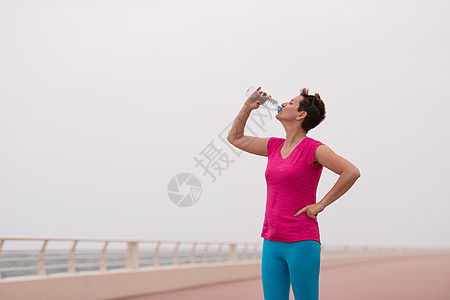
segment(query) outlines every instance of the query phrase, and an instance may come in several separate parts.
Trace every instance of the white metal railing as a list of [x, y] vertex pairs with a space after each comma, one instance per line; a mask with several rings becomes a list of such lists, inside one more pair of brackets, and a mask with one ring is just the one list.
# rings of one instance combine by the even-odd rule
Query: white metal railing
[[[258, 261], [261, 257], [261, 244], [257, 243], [233, 242], [213, 242], [156, 240], [91, 239], [44, 238], [0, 238], [0, 279], [11, 276], [36, 275], [40, 276], [52, 273], [76, 273], [81, 269], [91, 268], [91, 271], [103, 271], [120, 268], [127, 269], [135, 269], [145, 267], [160, 267], [164, 265], [195, 264], [221, 263], [225, 262], [234, 263], [241, 261]], [[43, 243], [38, 247], [22, 247], [18, 249], [6, 249], [6, 245], [13, 242], [17, 245], [21, 242]], [[49, 249], [49, 243], [70, 242], [70, 249]], [[79, 248], [80, 243], [100, 244], [101, 247]], [[122, 245], [122, 249], [109, 247], [112, 243]], [[152, 249], [144, 249], [147, 244], [154, 244]], [[198, 254], [199, 245], [203, 246]], [[181, 249], [187, 244], [188, 249]], [[163, 249], [167, 246], [172, 249]], [[87, 262], [92, 260], [96, 262]], [[64, 270], [58, 272], [55, 270]]]
[[[127, 269], [135, 269], [148, 267], [157, 268], [165, 265], [198, 264], [221, 263], [225, 262], [232, 263], [237, 263], [241, 261], [261, 261], [262, 243], [226, 242], [216, 242], [153, 240], [101, 239], [40, 238], [0, 238], [0, 280], [5, 277], [31, 275], [43, 276], [52, 273], [75, 273], [87, 268], [91, 271], [105, 271], [118, 268]], [[322, 255], [362, 253], [450, 251], [449, 249], [441, 248], [416, 248], [394, 247], [358, 246], [340, 245], [322, 245]], [[34, 245], [26, 247], [8, 249], [9, 244], [16, 245], [21, 243], [42, 243], [38, 248]], [[49, 244], [68, 243], [65, 249], [50, 249]], [[81, 243], [91, 244], [90, 248], [80, 248]], [[111, 244], [120, 244], [122, 248], [112, 247]], [[154, 246], [150, 249], [145, 246], [150, 244]], [[93, 248], [92, 244], [99, 244]]]

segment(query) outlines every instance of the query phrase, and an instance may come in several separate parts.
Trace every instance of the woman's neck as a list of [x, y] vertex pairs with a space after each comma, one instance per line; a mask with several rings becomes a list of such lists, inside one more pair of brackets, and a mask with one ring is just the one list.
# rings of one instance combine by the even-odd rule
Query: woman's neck
[[286, 137], [284, 145], [288, 148], [294, 147], [300, 143], [303, 139], [307, 137], [305, 132], [296, 128], [285, 128], [286, 130]]

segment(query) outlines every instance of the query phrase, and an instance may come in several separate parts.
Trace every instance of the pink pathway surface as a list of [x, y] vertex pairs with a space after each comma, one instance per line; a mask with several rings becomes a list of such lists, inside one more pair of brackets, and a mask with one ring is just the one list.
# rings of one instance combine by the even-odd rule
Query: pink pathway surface
[[[320, 274], [320, 300], [381, 300], [388, 300], [392, 299], [401, 300], [450, 300], [450, 254], [438, 254], [434, 256], [410, 257], [404, 257], [396, 259], [375, 261], [343, 266], [339, 266], [321, 269]], [[157, 294], [123, 298], [123, 300], [212, 300], [231, 299], [264, 300], [261, 278], [252, 280], [239, 281], [181, 290]]]

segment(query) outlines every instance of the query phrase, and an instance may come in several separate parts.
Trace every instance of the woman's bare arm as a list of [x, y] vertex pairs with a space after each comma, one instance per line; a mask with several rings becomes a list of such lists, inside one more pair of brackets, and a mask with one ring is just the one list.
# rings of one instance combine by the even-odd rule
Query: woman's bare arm
[[340, 175], [337, 181], [330, 191], [328, 192], [320, 202], [326, 207], [335, 201], [348, 191], [353, 185], [360, 176], [360, 170], [350, 162], [333, 151], [326, 145], [320, 145], [317, 149], [315, 155], [317, 161], [323, 166], [327, 168], [337, 174]]
[[[260, 102], [249, 98], [247, 99], [235, 120], [229, 133], [227, 139], [231, 144], [240, 149], [247, 152], [254, 154], [263, 156], [267, 156], [267, 143], [270, 137], [262, 138], [247, 136], [244, 135], [244, 131], [246, 123], [252, 110], [256, 109], [260, 106]], [[259, 87], [257, 90], [262, 94]]]

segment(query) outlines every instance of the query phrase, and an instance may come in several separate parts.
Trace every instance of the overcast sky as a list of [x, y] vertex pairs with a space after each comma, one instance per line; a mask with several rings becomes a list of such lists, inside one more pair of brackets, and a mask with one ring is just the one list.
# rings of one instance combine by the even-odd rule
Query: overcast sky
[[[127, 238], [232, 241], [259, 241], [264, 217], [266, 194], [265, 169], [268, 158], [241, 152], [221, 139], [244, 103], [248, 85], [260, 86], [281, 103], [296, 97], [303, 86], [320, 93], [328, 112], [324, 121], [307, 135], [322, 142], [360, 168], [361, 176], [349, 191], [318, 215], [322, 244], [393, 246], [450, 246], [450, 199], [448, 194], [449, 140], [450, 19], [449, 1], [116, 1], [3, 1], [0, 9], [0, 236], [17, 237]], [[168, 194], [169, 182], [180, 173], [190, 173], [201, 182], [201, 196], [193, 205], [182, 207], [172, 202]], [[248, 122], [247, 135], [285, 137], [284, 127], [262, 105]], [[215, 179], [195, 162], [202, 159], [208, 147], [222, 152], [222, 170], [209, 169]], [[324, 167], [317, 193], [317, 201], [321, 200], [336, 182], [339, 176]], [[180, 194], [190, 192], [184, 184]]]

